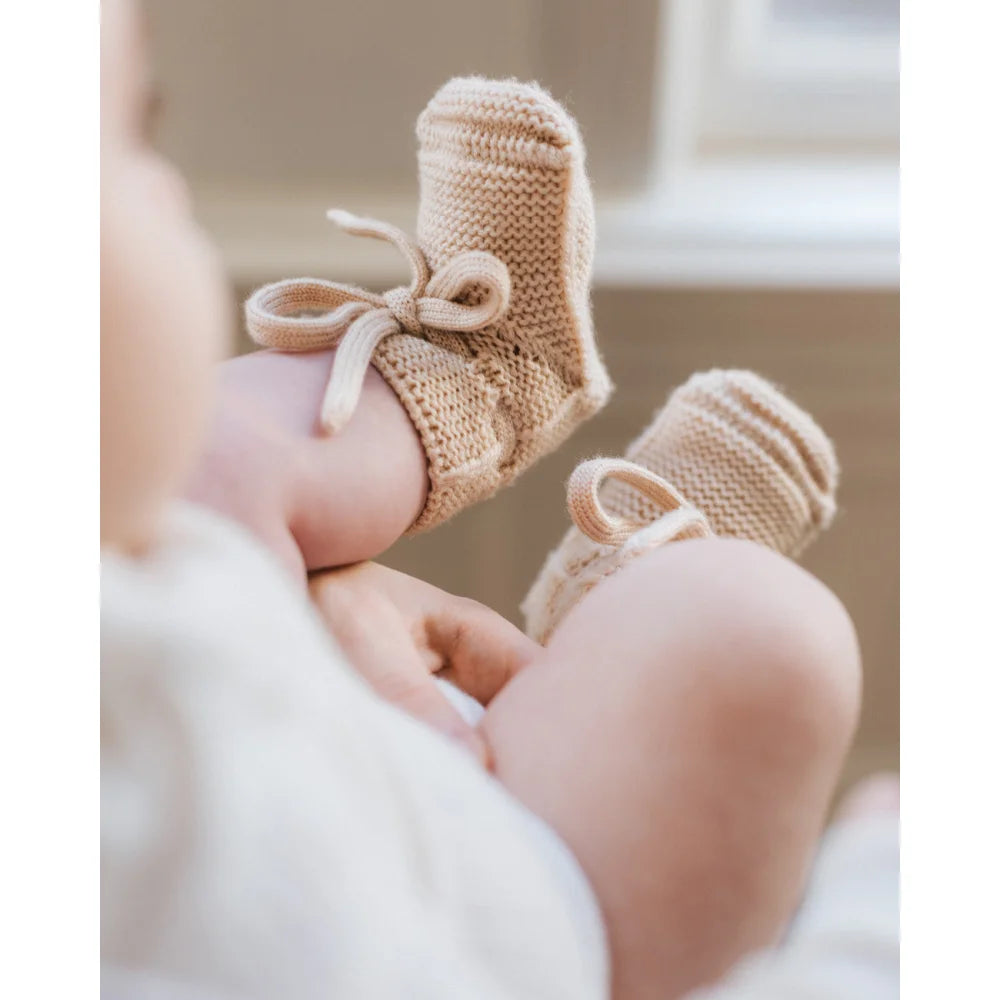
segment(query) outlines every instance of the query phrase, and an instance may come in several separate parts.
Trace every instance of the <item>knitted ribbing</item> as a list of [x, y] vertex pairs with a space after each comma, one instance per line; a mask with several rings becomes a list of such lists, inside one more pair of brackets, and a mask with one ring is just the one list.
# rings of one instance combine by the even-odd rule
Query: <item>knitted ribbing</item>
[[420, 336], [388, 336], [375, 351], [372, 362], [398, 395], [421, 438], [427, 457], [431, 487], [426, 507], [411, 530], [429, 529], [467, 506], [489, 496], [566, 439], [575, 427], [605, 404], [612, 388], [595, 346], [588, 302], [594, 240], [593, 204], [584, 168], [584, 151], [575, 123], [560, 105], [537, 85], [473, 78], [451, 80], [435, 96], [418, 120], [420, 193], [417, 240], [433, 272], [459, 253], [478, 249], [494, 255], [506, 265], [510, 280], [510, 304], [501, 320], [491, 327], [462, 334], [426, 328]]
[[[696, 375], [674, 392], [653, 422], [627, 450], [627, 462], [668, 482], [680, 496], [703, 513], [715, 535], [750, 539], [790, 556], [797, 555], [832, 521], [838, 468], [832, 444], [813, 419], [762, 378], [748, 371], [712, 371]], [[529, 635], [544, 643], [563, 616], [602, 578], [615, 572], [634, 557], [669, 541], [692, 536], [654, 530], [667, 508], [659, 497], [618, 475], [606, 481], [599, 491], [599, 505], [608, 521], [634, 526], [633, 532], [622, 545], [599, 544], [605, 538], [588, 529], [588, 522], [576, 511], [573, 526], [547, 561], [522, 606]]]

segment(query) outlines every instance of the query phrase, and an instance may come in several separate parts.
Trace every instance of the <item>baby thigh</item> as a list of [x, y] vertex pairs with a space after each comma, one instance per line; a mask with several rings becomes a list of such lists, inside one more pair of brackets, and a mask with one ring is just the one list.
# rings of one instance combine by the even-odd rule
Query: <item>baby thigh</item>
[[744, 953], [773, 941], [794, 908], [855, 725], [859, 692], [859, 664], [853, 627], [841, 605], [822, 585], [794, 564], [753, 543], [714, 539], [673, 543], [635, 562], [594, 589], [564, 621], [537, 662], [512, 680], [490, 705], [482, 724], [495, 755], [497, 776], [513, 794], [556, 830], [577, 856], [598, 897], [608, 932], [615, 998], [667, 998], [719, 977]]

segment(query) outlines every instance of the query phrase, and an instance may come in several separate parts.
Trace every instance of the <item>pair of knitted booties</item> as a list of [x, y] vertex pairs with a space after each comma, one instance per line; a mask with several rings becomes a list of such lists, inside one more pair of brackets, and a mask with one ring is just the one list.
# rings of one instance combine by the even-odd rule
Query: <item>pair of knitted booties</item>
[[[425, 507], [411, 531], [427, 530], [508, 484], [603, 406], [613, 389], [596, 347], [590, 312], [589, 289], [594, 246], [594, 214], [579, 132], [571, 116], [539, 86], [468, 78], [452, 80], [439, 91], [418, 119], [420, 202], [416, 241], [394, 227], [334, 210], [329, 217], [350, 233], [388, 240], [404, 255], [412, 271], [411, 285], [380, 293], [319, 279], [291, 279], [262, 287], [246, 302], [247, 329], [257, 344], [291, 352], [337, 348], [320, 418], [330, 434], [345, 426], [357, 404], [365, 371], [372, 363], [396, 393], [423, 441], [431, 484]], [[590, 588], [637, 556], [669, 541], [714, 535], [748, 538], [795, 556], [833, 516], [837, 467], [831, 443], [810, 417], [752, 372], [714, 371], [695, 376], [675, 393], [622, 459], [596, 459], [581, 464], [569, 479], [568, 502], [574, 526], [547, 561], [523, 605], [529, 635], [542, 642]]]

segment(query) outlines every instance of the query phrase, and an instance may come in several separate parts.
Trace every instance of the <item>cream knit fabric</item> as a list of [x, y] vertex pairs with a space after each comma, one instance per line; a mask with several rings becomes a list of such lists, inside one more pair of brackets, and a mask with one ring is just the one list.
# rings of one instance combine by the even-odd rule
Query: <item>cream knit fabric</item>
[[669, 541], [709, 534], [749, 539], [795, 557], [832, 521], [838, 468], [832, 444], [812, 418], [753, 372], [715, 370], [696, 375], [674, 392], [648, 428], [628, 449], [627, 460], [599, 459], [583, 463], [570, 478], [567, 503], [575, 525], [550, 556], [522, 605], [528, 634], [545, 643], [562, 617], [600, 580], [638, 556]]
[[595, 346], [588, 301], [594, 241], [593, 208], [577, 126], [564, 109], [537, 85], [463, 77], [449, 82], [436, 94], [417, 122], [421, 197], [416, 244], [391, 226], [338, 213], [330, 215], [350, 232], [391, 240], [407, 257], [414, 275], [411, 286], [380, 294], [316, 279], [295, 279], [260, 289], [247, 304], [247, 328], [258, 343], [286, 350], [314, 350], [340, 343], [322, 413], [324, 425], [333, 432], [350, 418], [369, 359], [398, 395], [421, 437], [426, 452], [431, 487], [425, 509], [411, 530], [426, 530], [494, 492], [565, 440], [575, 427], [605, 404], [612, 388]]
[[101, 561], [101, 958], [122, 990], [101, 995], [121, 1000], [600, 1000], [608, 997], [606, 943], [597, 899], [570, 850], [554, 832], [449, 740], [377, 696], [334, 644], [304, 592], [242, 527], [205, 509], [179, 504], [170, 510], [157, 545], [138, 559], [103, 550]]

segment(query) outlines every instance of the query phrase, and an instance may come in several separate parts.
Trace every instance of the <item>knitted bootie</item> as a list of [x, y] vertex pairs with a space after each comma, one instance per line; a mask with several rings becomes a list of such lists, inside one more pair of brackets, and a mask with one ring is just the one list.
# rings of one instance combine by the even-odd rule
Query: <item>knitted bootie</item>
[[540, 642], [546, 642], [561, 618], [598, 582], [638, 556], [670, 541], [712, 535], [750, 539], [791, 557], [799, 554], [833, 518], [838, 468], [832, 444], [814, 420], [762, 378], [748, 371], [712, 371], [696, 375], [675, 391], [647, 429], [628, 449], [627, 459], [595, 459], [578, 466], [568, 483], [568, 506], [574, 525], [547, 561], [522, 605], [528, 634]]
[[412, 285], [381, 294], [317, 279], [293, 279], [259, 289], [246, 305], [247, 329], [258, 343], [283, 350], [306, 351], [338, 346], [321, 416], [322, 425], [332, 433], [345, 424], [355, 408], [369, 361], [395, 391], [420, 435], [427, 456], [430, 487], [426, 507], [410, 531], [428, 529], [507, 484], [542, 455], [553, 450], [606, 402], [612, 388], [595, 346], [589, 303], [594, 227], [592, 199], [584, 168], [584, 151], [575, 123], [562, 107], [537, 85], [468, 78], [451, 80], [435, 96], [417, 121], [421, 193], [416, 244], [395, 227], [333, 211], [329, 216], [349, 232], [390, 240], [407, 258], [413, 272]]

